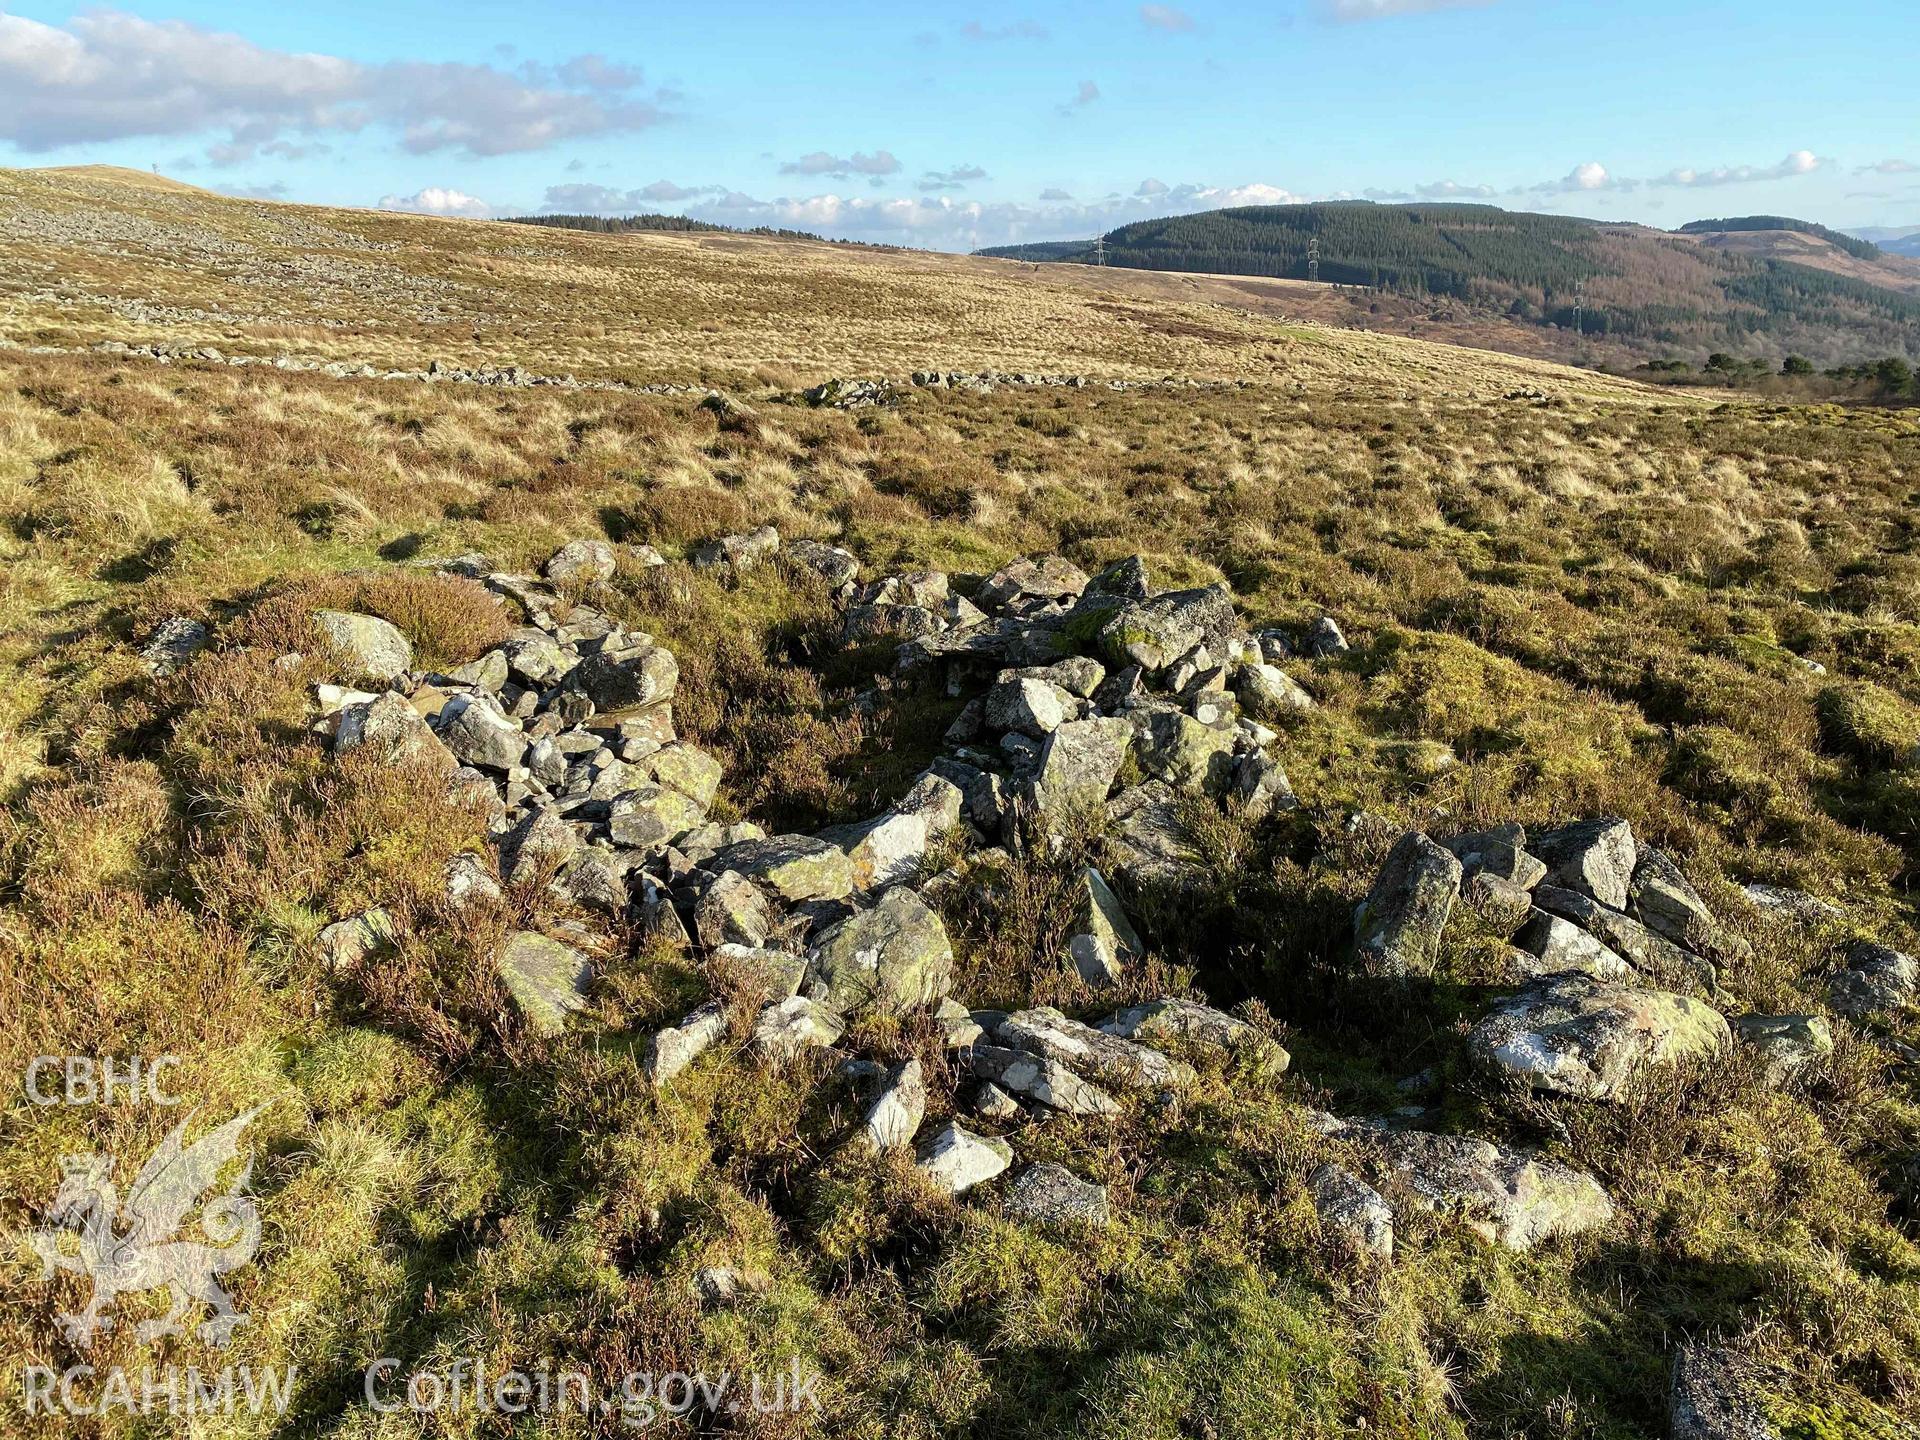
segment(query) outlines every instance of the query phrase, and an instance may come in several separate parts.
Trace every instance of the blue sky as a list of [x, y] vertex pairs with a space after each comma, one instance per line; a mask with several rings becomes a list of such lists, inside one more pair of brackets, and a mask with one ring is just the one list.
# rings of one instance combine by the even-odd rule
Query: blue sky
[[1087, 235], [1133, 218], [1232, 204], [1336, 197], [1461, 199], [1670, 225], [1705, 216], [1782, 212], [1840, 226], [1920, 224], [1919, 8], [1853, 0], [1696, 5], [1682, 0], [1281, 0], [1276, 4], [977, 3], [848, 11], [798, 4], [618, 5], [346, 0], [280, 7], [163, 0], [102, 8], [0, 3], [0, 164], [127, 163], [236, 193], [476, 216], [546, 210], [660, 210], [941, 248]]

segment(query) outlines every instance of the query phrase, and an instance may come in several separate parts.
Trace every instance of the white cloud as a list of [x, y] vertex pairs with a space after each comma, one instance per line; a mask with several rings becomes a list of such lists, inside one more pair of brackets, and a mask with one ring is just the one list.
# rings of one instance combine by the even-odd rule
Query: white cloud
[[664, 179], [636, 189], [620, 189], [587, 182], [571, 183], [547, 187], [540, 208], [549, 213], [588, 214], [608, 216], [629, 214], [658, 208], [661, 204], [675, 204], [700, 197], [724, 194], [726, 188], [718, 186], [682, 186]]
[[1764, 167], [1745, 165], [1722, 167], [1704, 171], [1690, 168], [1676, 169], [1647, 183], [1655, 185], [1699, 188], [1791, 178], [1815, 172], [1835, 163], [1803, 149], [1792, 152], [1775, 165]]
[[1140, 5], [1139, 17], [1147, 27], [1175, 33], [1189, 33], [1197, 30], [1196, 22], [1188, 13], [1170, 6], [1152, 3]]
[[925, 173], [916, 187], [923, 191], [934, 191], [960, 189], [971, 183], [990, 178], [987, 171], [978, 165], [962, 164], [945, 171], [930, 171]]
[[1328, 19], [1341, 23], [1354, 23], [1403, 15], [1425, 13], [1449, 9], [1479, 8], [1492, 0], [1321, 0], [1322, 13]]
[[573, 139], [636, 131], [666, 118], [656, 102], [639, 92], [639, 73], [598, 56], [579, 56], [555, 69], [529, 64], [511, 72], [491, 65], [403, 60], [369, 64], [331, 55], [275, 50], [183, 21], [157, 22], [115, 10], [94, 10], [76, 16], [59, 27], [0, 13], [0, 138], [30, 152], [125, 138], [228, 131], [221, 162], [234, 164], [287, 134], [356, 133], [372, 128], [392, 130], [406, 150], [418, 154], [447, 151], [483, 156], [538, 150]]
[[1134, 193], [1136, 197], [1145, 198], [1156, 197], [1168, 193], [1171, 187], [1165, 183], [1155, 178], [1149, 178], [1142, 181]]
[[1901, 175], [1920, 173], [1920, 165], [1904, 159], [1889, 158], [1876, 163], [1856, 167], [1855, 174]]
[[1066, 202], [1072, 200], [1072, 195], [1064, 189], [1056, 187], [1052, 187], [1042, 191], [1039, 198], [1042, 202]]
[[883, 149], [870, 155], [859, 152], [844, 158], [822, 151], [812, 152], [793, 161], [780, 164], [780, 174], [827, 177], [845, 179], [855, 175], [882, 177], [901, 171], [901, 162], [888, 151]]
[[1097, 84], [1090, 80], [1083, 80], [1079, 85], [1075, 94], [1071, 99], [1058, 107], [1058, 112], [1063, 115], [1071, 115], [1077, 111], [1101, 99], [1101, 93]]
[[480, 219], [492, 218], [496, 213], [495, 207], [488, 202], [453, 188], [429, 186], [411, 195], [404, 196], [386, 195], [380, 200], [378, 208], [382, 209], [430, 215]]

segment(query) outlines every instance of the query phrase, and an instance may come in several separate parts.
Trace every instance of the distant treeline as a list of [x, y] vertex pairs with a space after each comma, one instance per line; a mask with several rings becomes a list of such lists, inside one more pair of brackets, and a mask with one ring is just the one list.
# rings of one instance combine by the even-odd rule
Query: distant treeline
[[734, 227], [677, 215], [654, 213], [637, 213], [618, 217], [581, 214], [548, 214], [508, 217], [505, 222], [602, 233], [654, 232], [717, 233], [809, 241], [871, 249], [893, 249], [897, 247], [847, 240], [830, 239], [812, 232], [774, 227]]
[[1679, 233], [1790, 231], [1816, 236], [1858, 259], [1871, 260], [1879, 258], [1884, 252], [1871, 243], [1815, 223], [1780, 216], [1757, 215], [1744, 217], [1693, 221], [1679, 227]]
[[[1320, 280], [1418, 297], [1442, 297], [1526, 323], [1573, 329], [1577, 286], [1584, 286], [1579, 327], [1586, 336], [1622, 341], [1644, 350], [1656, 347], [1744, 348], [1760, 336], [1772, 341], [1776, 355], [1795, 348], [1831, 360], [1869, 346], [1920, 357], [1920, 298], [1802, 265], [1705, 247], [1651, 229], [1472, 205], [1391, 205], [1335, 203], [1231, 209], [1132, 223], [1104, 236], [1107, 264], [1161, 270], [1307, 279], [1311, 243], [1318, 242]], [[1088, 242], [999, 248], [981, 253], [1031, 261], [1085, 261], [1091, 254]], [[1830, 239], [1821, 226], [1796, 226]]]
[[1821, 368], [1803, 356], [1788, 355], [1776, 369], [1770, 360], [1715, 352], [1699, 367], [1675, 358], [1651, 361], [1636, 367], [1634, 373], [1667, 384], [1763, 389], [1788, 389], [1816, 395], [1868, 398], [1891, 405], [1920, 400], [1920, 381], [1908, 360], [1898, 356]]

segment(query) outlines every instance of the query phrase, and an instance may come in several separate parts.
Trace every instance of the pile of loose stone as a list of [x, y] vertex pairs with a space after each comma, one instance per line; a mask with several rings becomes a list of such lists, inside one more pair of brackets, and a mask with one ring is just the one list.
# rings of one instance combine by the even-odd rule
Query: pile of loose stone
[[[973, 372], [918, 370], [910, 374], [908, 383], [914, 388], [939, 389], [985, 394], [1004, 388], [1104, 389], [1118, 392], [1149, 389], [1215, 389], [1246, 386], [1247, 381], [1211, 382], [1172, 376], [1152, 380], [1098, 379], [1078, 374], [991, 371]], [[865, 409], [895, 404], [899, 393], [893, 381], [884, 379], [835, 377], [803, 391], [800, 397], [812, 406], [843, 409]]]
[[[780, 557], [791, 573], [816, 573], [843, 605], [848, 642], [894, 644], [902, 674], [968, 698], [940, 757], [886, 813], [807, 836], [708, 820], [722, 766], [676, 733], [671, 710], [680, 675], [672, 652], [589, 604], [564, 601], [611, 580], [619, 557], [604, 541], [575, 541], [554, 554], [539, 577], [503, 573], [477, 555], [437, 563], [489, 587], [528, 618], [500, 647], [445, 675], [416, 671], [404, 636], [377, 616], [320, 611], [314, 622], [366, 688], [318, 687], [319, 728], [339, 754], [371, 746], [385, 759], [432, 763], [488, 813], [498, 861], [463, 854], [448, 869], [449, 896], [460, 906], [499, 897], [500, 881], [546, 883], [575, 907], [625, 919], [698, 953], [715, 973], [760, 994], [749, 1045], [769, 1065], [842, 1041], [851, 1020], [870, 1008], [929, 1016], [970, 1085], [970, 1117], [921, 1136], [926, 1084], [917, 1061], [889, 1066], [850, 1056], [842, 1078], [869, 1091], [863, 1136], [880, 1149], [917, 1143], [920, 1169], [954, 1194], [1002, 1172], [1013, 1160], [1005, 1132], [1031, 1117], [1114, 1114], [1117, 1091], [1168, 1091], [1192, 1082], [1195, 1072], [1154, 1045], [1172, 1040], [1225, 1054], [1262, 1077], [1285, 1071], [1286, 1052], [1249, 1023], [1190, 1000], [1166, 999], [1083, 1024], [1049, 1008], [972, 1012], [952, 995], [954, 949], [928, 893], [990, 875], [1012, 847], [1103, 814], [1111, 825], [1115, 885], [1091, 866], [1081, 874], [1081, 924], [1061, 962], [1097, 985], [1113, 981], [1146, 952], [1117, 893], [1204, 880], [1175, 814], [1185, 795], [1234, 798], [1256, 815], [1295, 803], [1283, 770], [1268, 753], [1278, 721], [1314, 702], [1276, 663], [1294, 653], [1287, 636], [1243, 632], [1224, 587], [1154, 593], [1137, 558], [1090, 577], [1057, 556], [1023, 560], [963, 587], [936, 571], [861, 582], [853, 555], [817, 541], [784, 542], [771, 527], [695, 547], [687, 564], [737, 573]], [[555, 1033], [588, 1008], [594, 936], [565, 923], [510, 935], [497, 958], [502, 979], [530, 1025]], [[1105, 1192], [1055, 1165], [1024, 1170], [1006, 1196], [1016, 1214], [1103, 1221]], [[646, 1068], [663, 1088], [728, 1032], [718, 997], [651, 1038]], [[391, 919], [375, 910], [330, 925], [320, 946], [335, 965], [357, 962], [391, 940]], [[156, 670], [177, 665], [205, 635], [165, 626], [147, 648]], [[1345, 647], [1330, 620], [1299, 641], [1319, 653]], [[956, 842], [961, 862], [928, 876], [934, 847]], [[628, 561], [670, 563], [641, 546]], [[1119, 784], [1130, 757], [1143, 781]]]

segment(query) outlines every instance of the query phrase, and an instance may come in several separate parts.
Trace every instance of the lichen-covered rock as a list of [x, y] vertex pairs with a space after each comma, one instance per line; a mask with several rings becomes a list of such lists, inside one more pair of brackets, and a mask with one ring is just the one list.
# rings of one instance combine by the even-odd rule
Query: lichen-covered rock
[[663, 1029], [651, 1038], [643, 1063], [649, 1078], [656, 1087], [664, 1087], [695, 1059], [725, 1034], [726, 1021], [723, 1009], [717, 1002], [709, 1002], [687, 1015], [680, 1025]]
[[349, 680], [385, 686], [406, 675], [412, 669], [412, 648], [405, 636], [387, 620], [366, 614], [318, 609], [312, 616], [312, 621], [323, 641], [340, 654]]
[[375, 956], [392, 950], [397, 933], [393, 917], [385, 908], [375, 907], [333, 923], [322, 929], [316, 938], [316, 949], [331, 970], [338, 972], [349, 969]]
[[207, 624], [187, 616], [173, 616], [162, 622], [150, 635], [139, 652], [150, 674], [160, 678], [172, 674], [194, 655], [210, 643], [211, 633]]
[[1235, 765], [1230, 793], [1240, 802], [1242, 816], [1257, 823], [1276, 813], [1297, 808], [1299, 803], [1289, 779], [1280, 763], [1263, 752], [1256, 751], [1239, 756]]
[[1048, 735], [1040, 755], [1039, 770], [1034, 785], [1034, 804], [1042, 816], [1054, 820], [1097, 812], [1104, 803], [1124, 761], [1132, 733], [1128, 721], [1114, 716], [1064, 722]]
[[1803, 1070], [1830, 1056], [1834, 1048], [1832, 1029], [1825, 1017], [1811, 1014], [1766, 1015], [1748, 1014], [1735, 1020], [1732, 1025], [1736, 1037], [1759, 1054], [1767, 1083], [1776, 1086], [1783, 1084]]
[[1461, 860], [1464, 877], [1469, 879], [1483, 873], [1517, 884], [1530, 891], [1546, 879], [1548, 868], [1545, 863], [1525, 849], [1526, 839], [1524, 829], [1516, 824], [1457, 836], [1444, 843]]
[[910, 1059], [889, 1069], [880, 1092], [868, 1110], [863, 1125], [863, 1134], [872, 1147], [882, 1151], [910, 1144], [923, 1119], [927, 1102], [927, 1093], [922, 1065], [918, 1059]]
[[714, 856], [715, 863], [761, 881], [788, 903], [843, 899], [856, 888], [852, 864], [845, 851], [827, 841], [804, 835], [779, 835], [730, 845]]
[[1255, 720], [1278, 722], [1313, 708], [1315, 703], [1311, 695], [1297, 682], [1276, 666], [1260, 662], [1240, 664], [1234, 671], [1233, 689], [1245, 713]]
[[1627, 820], [1611, 817], [1578, 822], [1533, 835], [1529, 849], [1548, 866], [1549, 878], [1558, 886], [1586, 895], [1617, 911], [1626, 911], [1639, 850]]
[[1068, 1115], [1085, 1116], [1117, 1113], [1119, 1104], [1108, 1094], [1059, 1062], [1012, 1047], [980, 1044], [967, 1051], [966, 1061], [977, 1077], [993, 1081], [1007, 1091]]
[[1017, 1219], [1054, 1225], [1103, 1227], [1111, 1223], [1111, 1206], [1107, 1186], [1083, 1180], [1065, 1167], [1052, 1161], [1028, 1166], [1010, 1185], [1005, 1202], [1007, 1213]]
[[566, 686], [588, 697], [599, 712], [612, 715], [670, 701], [678, 685], [678, 665], [673, 653], [661, 646], [637, 642], [620, 649], [604, 649], [587, 656], [565, 674]]
[[482, 857], [470, 851], [462, 851], [448, 859], [443, 868], [445, 894], [448, 902], [456, 913], [465, 914], [488, 904], [500, 901], [503, 897], [501, 886]]
[[722, 776], [722, 766], [717, 759], [695, 746], [676, 740], [632, 762], [641, 774], [688, 797], [703, 811], [712, 805]]
[[999, 1175], [1012, 1163], [1012, 1149], [1004, 1140], [981, 1136], [953, 1122], [945, 1127], [920, 1149], [916, 1168], [938, 1187], [953, 1195], [959, 1195]]
[[520, 765], [529, 743], [520, 724], [503, 713], [493, 698], [485, 695], [455, 696], [440, 712], [439, 736], [448, 750], [462, 763], [505, 774]]
[[1070, 1019], [1052, 1007], [1034, 1007], [1011, 1014], [994, 1029], [993, 1036], [1000, 1044], [1047, 1058], [1095, 1080], [1124, 1089], [1152, 1089], [1183, 1086], [1194, 1080], [1193, 1068], [1154, 1049]]
[[543, 567], [546, 577], [557, 585], [584, 585], [611, 580], [616, 572], [616, 557], [611, 545], [604, 541], [589, 539], [581, 539], [567, 542], [552, 554]]
[[981, 586], [978, 597], [981, 604], [996, 609], [1033, 599], [1054, 601], [1076, 597], [1088, 587], [1088, 578], [1083, 571], [1058, 555], [1018, 559], [998, 571]]
[[1467, 906], [1494, 934], [1504, 937], [1511, 936], [1527, 922], [1533, 910], [1533, 897], [1527, 887], [1483, 870], [1466, 879], [1462, 888], [1462, 898]]
[[996, 683], [985, 696], [984, 721], [987, 727], [997, 732], [1016, 731], [1042, 740], [1059, 727], [1071, 713], [1059, 690], [1045, 679], [1015, 677]]
[[1224, 652], [1224, 641], [1239, 628], [1230, 597], [1224, 585], [1166, 593], [1148, 599], [1126, 603], [1101, 626], [1098, 638], [1103, 655], [1115, 666], [1138, 665], [1147, 675], [1158, 674], [1203, 643], [1218, 644]]
[[1537, 976], [1575, 972], [1610, 981], [1626, 980], [1636, 973], [1628, 962], [1577, 925], [1536, 908], [1513, 939], [1522, 954], [1531, 956], [1536, 963], [1525, 967], [1525, 974]]
[[1636, 968], [1643, 975], [1663, 985], [1712, 991], [1716, 977], [1712, 962], [1685, 950], [1622, 913], [1579, 892], [1544, 883], [1534, 891], [1534, 903], [1541, 909], [1578, 925]]
[[1834, 1007], [1848, 1017], [1859, 1020], [1907, 1008], [1920, 996], [1920, 960], [1882, 945], [1863, 941], [1854, 943], [1848, 950], [1845, 965], [1832, 979], [1830, 991]]
[[1398, 1174], [1410, 1199], [1433, 1211], [1456, 1216], [1484, 1239], [1521, 1252], [1551, 1237], [1576, 1235], [1606, 1226], [1614, 1218], [1614, 1205], [1592, 1175], [1477, 1138], [1410, 1131], [1379, 1131], [1374, 1135], [1388, 1165]]
[[774, 920], [772, 908], [765, 894], [754, 883], [735, 871], [729, 870], [722, 873], [705, 891], [696, 903], [693, 911], [694, 929], [702, 945], [711, 949], [727, 943], [756, 947], [764, 944]]
[[1137, 708], [1127, 717], [1133, 731], [1132, 748], [1142, 770], [1179, 790], [1201, 792], [1217, 797], [1225, 794], [1233, 783], [1235, 768], [1233, 729], [1208, 726], [1173, 708]]
[[1469, 1046], [1484, 1063], [1534, 1089], [1594, 1100], [1614, 1099], [1638, 1073], [1720, 1054], [1732, 1045], [1728, 1022], [1707, 1004], [1680, 995], [1632, 988], [1577, 974], [1545, 977], [1497, 1004], [1469, 1035]]
[[760, 1011], [754, 1025], [753, 1046], [763, 1058], [777, 1062], [791, 1060], [807, 1048], [825, 1048], [838, 1042], [846, 1027], [834, 1010], [807, 997], [796, 995], [769, 1004]]
[[558, 811], [549, 807], [542, 807], [527, 815], [501, 841], [502, 872], [514, 883], [524, 883], [558, 870], [571, 860], [580, 848], [580, 836]]
[[425, 719], [413, 706], [396, 693], [387, 692], [368, 702], [349, 705], [339, 712], [333, 745], [336, 755], [364, 748], [387, 764], [420, 764], [435, 767], [450, 775], [459, 764]]
[[896, 886], [885, 892], [871, 910], [859, 912], [829, 927], [815, 941], [809, 955], [811, 992], [839, 1011], [847, 1014], [874, 1004], [889, 1010], [930, 1006], [946, 995], [952, 983], [953, 949], [940, 918], [907, 886]]
[[608, 832], [614, 844], [646, 853], [657, 852], [705, 820], [704, 808], [680, 791], [649, 783], [614, 797], [609, 808], [607, 823]]
[[779, 551], [781, 540], [778, 530], [771, 526], [764, 526], [750, 532], [728, 535], [698, 545], [690, 553], [689, 558], [695, 569], [744, 571]]
[[1356, 918], [1356, 949], [1363, 965], [1372, 974], [1391, 977], [1430, 975], [1437, 961], [1441, 936], [1459, 892], [1462, 866], [1455, 856], [1420, 832], [1409, 832], [1396, 842]]
[[1669, 1440], [1777, 1440], [1777, 1431], [1767, 1416], [1765, 1400], [1754, 1365], [1721, 1346], [1681, 1344], [1675, 1352], [1669, 1391]]
[[1306, 1188], [1323, 1230], [1359, 1255], [1385, 1260], [1392, 1259], [1394, 1238], [1393, 1216], [1390, 1206], [1377, 1191], [1341, 1166], [1329, 1163], [1319, 1166], [1309, 1175]]
[[832, 589], [839, 590], [857, 579], [860, 568], [858, 559], [848, 550], [815, 540], [803, 539], [787, 543], [783, 551], [787, 559], [820, 577]]
[[1079, 930], [1069, 941], [1069, 955], [1079, 975], [1090, 984], [1099, 985], [1116, 981], [1128, 966], [1145, 955], [1145, 946], [1129, 921], [1120, 902], [1097, 869], [1087, 866], [1081, 876], [1077, 924]]
[[1110, 871], [1130, 894], [1175, 893], [1205, 885], [1209, 876], [1180, 813], [1178, 796], [1165, 782], [1156, 780], [1125, 790], [1109, 801], [1107, 847]]
[[1681, 947], [1722, 963], [1745, 958], [1752, 948], [1722, 927], [1674, 860], [1656, 847], [1640, 846], [1629, 888], [1629, 912], [1641, 923]]
[[867, 821], [822, 830], [819, 837], [843, 850], [849, 858], [856, 888], [863, 890], [876, 889], [913, 879], [924, 863], [934, 842], [959, 826], [966, 798], [959, 786], [939, 774], [923, 774], [910, 791], [892, 809]]
[[1109, 1034], [1141, 1042], [1183, 1039], [1251, 1062], [1256, 1072], [1273, 1078], [1287, 1071], [1291, 1058], [1284, 1048], [1250, 1024], [1224, 1012], [1188, 999], [1169, 998], [1125, 1009], [1108, 1018], [1098, 1028]]
[[535, 932], [521, 931], [509, 936], [497, 955], [498, 972], [531, 1029], [550, 1036], [564, 1031], [568, 1017], [587, 1008], [586, 994], [593, 973], [587, 957], [571, 947]]

